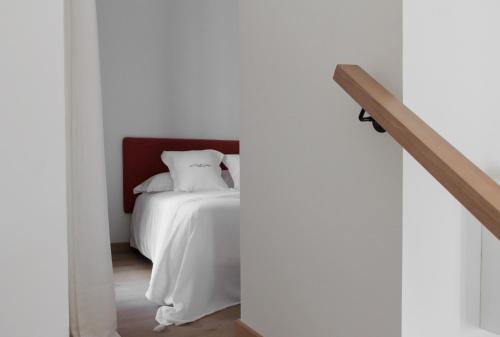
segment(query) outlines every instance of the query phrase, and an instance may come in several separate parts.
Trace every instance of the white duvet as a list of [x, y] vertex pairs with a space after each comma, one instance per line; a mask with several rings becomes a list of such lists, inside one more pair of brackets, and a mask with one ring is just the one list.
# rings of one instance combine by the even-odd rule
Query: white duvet
[[188, 193], [177, 192], [145, 193], [137, 198], [131, 222], [131, 245], [136, 248], [153, 262], [152, 274], [146, 297], [160, 306], [156, 318], [160, 325], [182, 324], [193, 321], [216, 311], [240, 303], [239, 215], [240, 197], [239, 192], [231, 190], [227, 191]]

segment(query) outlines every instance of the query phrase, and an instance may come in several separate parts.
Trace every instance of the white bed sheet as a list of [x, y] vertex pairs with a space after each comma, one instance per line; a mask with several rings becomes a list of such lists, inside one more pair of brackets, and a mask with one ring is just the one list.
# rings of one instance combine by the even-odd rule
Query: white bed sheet
[[154, 263], [149, 287], [146, 294], [147, 298], [160, 306], [156, 316], [158, 323], [165, 326], [173, 324], [177, 325], [191, 322], [211, 313], [240, 303], [240, 253], [239, 236], [240, 196], [237, 190], [192, 193], [176, 192], [144, 193], [137, 198], [132, 216], [131, 227], [131, 244]]

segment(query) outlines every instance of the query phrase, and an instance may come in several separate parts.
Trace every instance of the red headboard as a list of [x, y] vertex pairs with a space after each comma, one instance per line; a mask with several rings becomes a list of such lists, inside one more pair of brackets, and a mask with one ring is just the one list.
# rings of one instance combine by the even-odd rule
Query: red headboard
[[133, 188], [150, 177], [159, 173], [168, 171], [167, 166], [163, 164], [160, 158], [162, 152], [166, 150], [177, 151], [213, 149], [221, 152], [225, 154], [239, 154], [239, 141], [235, 140], [218, 140], [184, 139], [152, 138], [139, 138], [125, 137], [122, 145], [123, 153], [123, 194], [124, 210], [127, 214], [132, 212], [136, 196], [133, 193]]

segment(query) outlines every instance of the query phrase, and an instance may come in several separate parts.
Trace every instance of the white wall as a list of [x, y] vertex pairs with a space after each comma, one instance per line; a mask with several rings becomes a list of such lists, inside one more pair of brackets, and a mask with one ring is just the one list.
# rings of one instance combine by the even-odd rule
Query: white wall
[[63, 0], [53, 1], [24, 0], [24, 1], [0, 1], [0, 36], [1, 46], [0, 71], [0, 109], [1, 113], [0, 132], [0, 184], [2, 191], [0, 198], [1, 219], [0, 224], [0, 263], [1, 267], [0, 286], [0, 327], [2, 336], [17, 337], [35, 336], [46, 337], [68, 337], [66, 202], [65, 118]]
[[[497, 177], [500, 172], [500, 143], [498, 103], [498, 79], [500, 75], [500, 46], [496, 41], [500, 26], [498, 19], [500, 2], [493, 0], [468, 1], [464, 0], [404, 0], [404, 97], [405, 103], [487, 173]], [[404, 160], [404, 210], [403, 337], [432, 337], [491, 336], [477, 328], [479, 320], [479, 289], [480, 225], [429, 175], [406, 154]]]
[[370, 125], [361, 124], [357, 119], [360, 108], [331, 78], [337, 63], [357, 63], [365, 68], [396, 94], [402, 93], [402, 1], [325, 0], [303, 1], [252, 0], [240, 2], [242, 142], [242, 208], [241, 212], [242, 286], [242, 320], [266, 337], [395, 337], [401, 335], [401, 240], [402, 150], [389, 136], [376, 133]]
[[500, 290], [498, 286], [500, 283], [500, 241], [484, 227], [481, 230], [481, 289], [480, 312], [480, 326], [487, 330], [500, 335]]
[[115, 242], [127, 242], [129, 237], [129, 217], [123, 213], [122, 192], [122, 169], [121, 140], [127, 136], [239, 139], [238, 74], [238, 2], [233, 0], [153, 0], [147, 1], [125, 0], [98, 0], [98, 10], [103, 90], [104, 116], [111, 239]]

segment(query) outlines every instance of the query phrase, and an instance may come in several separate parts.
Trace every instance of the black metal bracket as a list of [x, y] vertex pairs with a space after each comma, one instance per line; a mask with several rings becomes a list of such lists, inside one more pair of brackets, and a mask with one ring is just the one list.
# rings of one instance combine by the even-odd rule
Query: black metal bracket
[[366, 112], [364, 108], [363, 108], [360, 113], [359, 116], [359, 120], [362, 122], [371, 122], [375, 130], [380, 133], [385, 133], [386, 131], [377, 121], [370, 116], [366, 117], [365, 118], [365, 114]]

